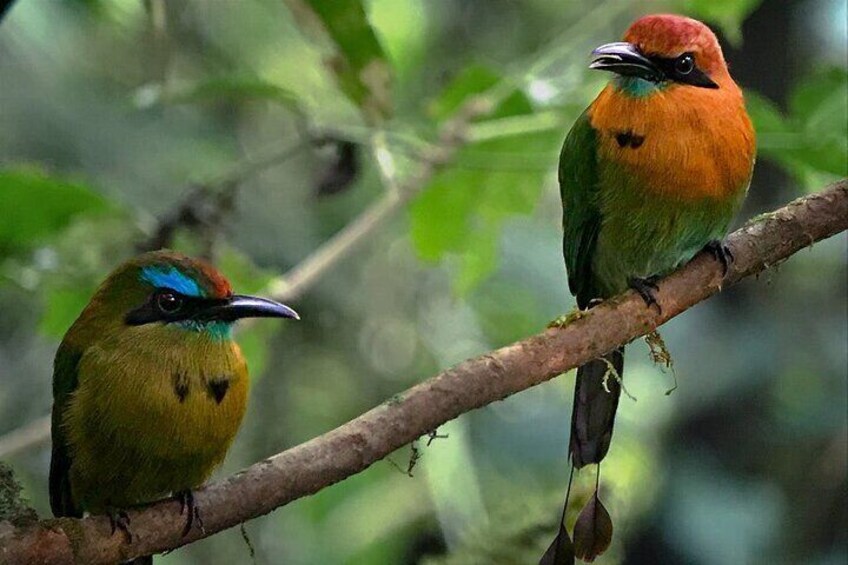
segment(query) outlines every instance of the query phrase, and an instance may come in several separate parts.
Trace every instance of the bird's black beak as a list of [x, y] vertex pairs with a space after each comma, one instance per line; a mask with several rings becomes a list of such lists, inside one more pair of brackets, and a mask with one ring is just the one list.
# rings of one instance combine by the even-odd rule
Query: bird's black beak
[[300, 316], [291, 308], [275, 301], [263, 298], [243, 295], [234, 295], [228, 299], [205, 308], [193, 318], [198, 319], [217, 320], [227, 322], [232, 322], [243, 318], [272, 317], [287, 318], [299, 320]]
[[593, 57], [589, 67], [591, 69], [610, 71], [623, 76], [631, 76], [654, 82], [660, 82], [664, 80], [664, 73], [659, 67], [641, 53], [637, 47], [629, 43], [623, 42], [616, 42], [603, 45], [595, 49], [592, 53]]

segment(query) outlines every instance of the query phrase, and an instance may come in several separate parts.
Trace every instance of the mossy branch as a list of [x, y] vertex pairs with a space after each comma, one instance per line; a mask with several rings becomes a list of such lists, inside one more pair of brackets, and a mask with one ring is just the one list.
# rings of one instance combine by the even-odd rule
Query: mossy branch
[[660, 282], [657, 298], [663, 313], [649, 307], [632, 291], [610, 300], [563, 325], [462, 363], [414, 387], [353, 420], [321, 436], [258, 463], [237, 474], [199, 489], [194, 497], [203, 510], [205, 530], [182, 535], [185, 520], [178, 501], [166, 500], [129, 512], [135, 540], [130, 544], [120, 532], [112, 536], [109, 520], [101, 515], [84, 519], [47, 520], [34, 525], [0, 528], [0, 563], [110, 563], [179, 547], [269, 512], [292, 501], [314, 493], [363, 470], [400, 447], [460, 415], [539, 384], [648, 333], [661, 324], [726, 287], [777, 264], [813, 243], [848, 229], [848, 180], [843, 179], [817, 194], [801, 198], [731, 234], [726, 241], [736, 259], [723, 280], [720, 265], [705, 253]]
[[0, 461], [0, 523], [7, 522], [15, 526], [25, 526], [37, 521], [37, 514], [27, 503], [21, 496], [22, 488], [15, 478], [12, 471], [7, 465]]

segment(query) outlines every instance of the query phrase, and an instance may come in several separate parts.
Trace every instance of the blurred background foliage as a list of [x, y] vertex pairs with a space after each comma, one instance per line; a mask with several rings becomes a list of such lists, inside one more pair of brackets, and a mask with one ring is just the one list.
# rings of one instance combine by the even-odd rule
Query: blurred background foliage
[[[163, 244], [211, 257], [243, 292], [260, 291], [386, 194], [403, 189], [440, 142], [437, 132], [473, 95], [482, 94], [495, 106], [463, 131], [467, 144], [401, 209], [293, 303], [305, 318], [298, 324], [257, 323], [239, 334], [255, 377], [248, 417], [221, 474], [226, 474], [331, 429], [450, 364], [529, 335], [571, 307], [560, 250], [560, 207], [554, 173], [559, 145], [571, 123], [608, 78], [586, 70], [587, 53], [596, 45], [617, 39], [632, 19], [649, 12], [674, 11], [705, 19], [719, 31], [734, 75], [744, 88], [758, 132], [760, 158], [741, 222], [848, 173], [847, 9], [845, 0], [583, 0], [377, 0], [334, 2], [314, 0], [17, 0], [0, 26], [0, 436], [49, 412], [52, 356], [59, 339], [108, 270], [146, 246]], [[662, 332], [676, 361], [679, 389], [667, 396], [673, 378], [652, 365], [641, 343], [628, 354], [628, 388], [639, 402], [623, 400], [613, 448], [605, 466], [606, 498], [618, 528], [612, 549], [600, 563], [846, 563], [846, 503], [847, 415], [846, 240], [843, 234], [795, 257], [756, 281], [747, 281], [668, 324]], [[535, 563], [550, 538], [567, 470], [566, 451], [572, 381], [569, 375], [460, 418], [438, 430], [450, 437], [418, 442], [412, 478], [407, 475], [409, 449], [344, 482], [247, 524], [257, 563], [426, 563], [430, 564]], [[160, 563], [249, 563], [253, 560], [237, 529], [161, 557]], [[48, 444], [4, 454], [36, 510], [47, 516]], [[592, 477], [576, 481], [588, 493]]]

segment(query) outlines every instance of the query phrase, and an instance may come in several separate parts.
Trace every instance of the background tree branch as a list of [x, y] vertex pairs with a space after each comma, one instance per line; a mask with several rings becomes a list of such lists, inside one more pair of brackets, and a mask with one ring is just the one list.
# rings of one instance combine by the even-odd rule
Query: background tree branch
[[121, 534], [111, 535], [108, 518], [98, 516], [79, 520], [69, 519], [47, 520], [28, 528], [0, 527], [0, 562], [107, 563], [172, 549], [269, 512], [289, 502], [314, 493], [364, 469], [400, 447], [464, 413], [543, 382], [637, 338], [725, 287], [776, 265], [804, 247], [848, 229], [848, 180], [843, 179], [817, 194], [801, 198], [772, 213], [761, 215], [726, 239], [736, 259], [722, 280], [720, 264], [703, 254], [662, 281], [657, 296], [661, 311], [647, 307], [633, 291], [607, 301], [564, 327], [552, 329], [458, 365], [410, 389], [335, 430], [258, 463], [237, 474], [197, 490], [195, 497], [203, 512], [205, 532], [194, 530], [184, 537], [181, 533], [185, 522], [177, 501], [166, 500], [129, 512], [135, 537], [131, 545]]

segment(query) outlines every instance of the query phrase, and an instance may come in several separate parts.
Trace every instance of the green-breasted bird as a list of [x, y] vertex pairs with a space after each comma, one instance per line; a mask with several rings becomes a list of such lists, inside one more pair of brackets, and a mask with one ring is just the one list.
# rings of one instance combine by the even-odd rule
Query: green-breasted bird
[[[651, 306], [656, 279], [683, 264], [705, 247], [724, 263], [730, 258], [721, 241], [746, 195], [755, 159], [755, 137], [740, 90], [729, 74], [719, 43], [710, 29], [699, 21], [675, 15], [650, 15], [633, 22], [621, 42], [606, 44], [594, 50], [590, 68], [613, 72], [612, 80], [579, 118], [565, 139], [560, 158], [559, 177], [563, 207], [563, 248], [569, 287], [581, 309], [634, 287]], [[600, 463], [609, 450], [623, 369], [623, 347], [578, 368], [571, 427], [570, 452], [573, 469]], [[575, 534], [576, 556], [590, 559], [605, 548], [584, 548]], [[618, 375], [607, 374], [612, 367]]]
[[[191, 489], [201, 485], [225, 456], [244, 416], [248, 389], [248, 368], [237, 344], [232, 340], [232, 326], [238, 319], [250, 317], [299, 318], [294, 310], [271, 300], [233, 294], [229, 282], [211, 265], [168, 250], [143, 254], [121, 265], [103, 282], [62, 341], [55, 358], [53, 385], [52, 452], [49, 487], [51, 508], [56, 516], [81, 516], [83, 512], [110, 513], [175, 493], [192, 506]], [[189, 527], [196, 508], [189, 511]]]

